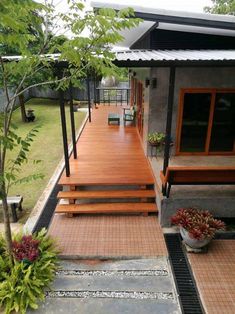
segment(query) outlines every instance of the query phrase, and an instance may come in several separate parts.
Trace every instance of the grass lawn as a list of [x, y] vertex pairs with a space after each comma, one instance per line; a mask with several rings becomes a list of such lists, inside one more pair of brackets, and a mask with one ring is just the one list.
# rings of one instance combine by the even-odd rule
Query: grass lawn
[[[24, 199], [23, 204], [23, 211], [19, 221], [23, 223], [25, 222], [35, 204], [46, 186], [56, 167], [63, 156], [62, 131], [61, 133], [60, 112], [58, 100], [41, 99], [30, 99], [26, 104], [26, 109], [29, 108], [33, 109], [36, 117], [35, 121], [32, 123], [23, 123], [21, 120], [20, 108], [16, 109], [13, 116], [13, 121], [18, 127], [17, 134], [23, 138], [31, 129], [37, 125], [41, 126], [32, 145], [28, 156], [29, 162], [23, 165], [21, 176], [26, 176], [35, 173], [42, 173], [45, 177], [42, 179], [23, 184], [16, 186], [12, 186], [9, 193], [9, 196], [18, 194], [22, 195]], [[85, 118], [85, 112], [75, 112], [75, 119], [76, 127], [78, 130]], [[66, 107], [67, 128], [69, 143], [71, 140], [71, 134], [69, 118], [69, 107]], [[17, 152], [16, 150], [9, 153], [8, 158], [14, 158]], [[33, 164], [32, 160], [36, 159], [42, 160], [42, 162], [38, 164]], [[2, 216], [0, 219], [2, 222]]]

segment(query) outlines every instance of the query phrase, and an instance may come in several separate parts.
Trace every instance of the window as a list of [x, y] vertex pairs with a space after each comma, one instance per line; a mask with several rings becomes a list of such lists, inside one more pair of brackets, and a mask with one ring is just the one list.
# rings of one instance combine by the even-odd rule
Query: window
[[235, 154], [235, 91], [211, 90], [182, 90], [179, 112], [178, 131], [176, 150], [178, 154], [199, 154], [203, 155], [208, 154]]

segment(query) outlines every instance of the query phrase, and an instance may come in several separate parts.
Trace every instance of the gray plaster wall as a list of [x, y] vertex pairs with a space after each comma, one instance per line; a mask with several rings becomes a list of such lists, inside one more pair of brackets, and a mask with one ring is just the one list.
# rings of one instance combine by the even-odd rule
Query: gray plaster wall
[[[205, 67], [176, 68], [175, 84], [174, 101], [172, 123], [172, 137], [175, 142], [176, 137], [178, 109], [180, 93], [181, 89], [188, 88], [235, 88], [235, 67], [231, 68], [228, 67], [224, 68], [212, 67], [214, 68]], [[165, 132], [167, 111], [167, 107], [169, 83], [169, 78], [170, 68], [151, 68], [151, 78], [157, 78], [157, 89], [150, 88], [149, 99], [150, 106], [149, 107], [148, 132], [158, 131], [161, 132]]]

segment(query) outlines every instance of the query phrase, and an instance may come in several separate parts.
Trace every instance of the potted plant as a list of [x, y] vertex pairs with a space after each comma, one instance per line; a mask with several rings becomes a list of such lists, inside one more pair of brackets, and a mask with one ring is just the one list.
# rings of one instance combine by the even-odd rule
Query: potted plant
[[176, 213], [171, 219], [172, 224], [180, 226], [180, 232], [183, 239], [186, 244], [192, 248], [196, 249], [201, 248], [207, 245], [211, 241], [215, 234], [217, 230], [225, 230], [225, 223], [220, 220], [214, 218], [210, 212], [206, 210], [199, 210], [195, 208], [180, 208]]
[[152, 132], [148, 134], [148, 141], [151, 146], [159, 146], [163, 144], [165, 140], [165, 134], [160, 132]]

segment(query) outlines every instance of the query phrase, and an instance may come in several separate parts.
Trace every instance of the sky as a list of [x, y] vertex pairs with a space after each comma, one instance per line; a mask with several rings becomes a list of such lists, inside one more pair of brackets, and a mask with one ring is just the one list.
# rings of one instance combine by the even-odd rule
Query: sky
[[[183, 11], [198, 12], [203, 12], [203, 8], [206, 6], [211, 5], [211, 0], [149, 0], [145, 2], [142, 0], [101, 0], [103, 1], [113, 3], [123, 4], [128, 5], [137, 5], [157, 8]], [[54, 5], [55, 4], [59, 11], [64, 10], [67, 6], [67, 0], [53, 0]], [[90, 2], [89, 0], [88, 0], [86, 2], [88, 7]]]

